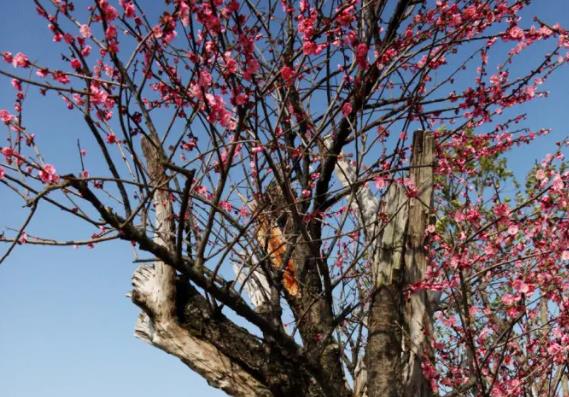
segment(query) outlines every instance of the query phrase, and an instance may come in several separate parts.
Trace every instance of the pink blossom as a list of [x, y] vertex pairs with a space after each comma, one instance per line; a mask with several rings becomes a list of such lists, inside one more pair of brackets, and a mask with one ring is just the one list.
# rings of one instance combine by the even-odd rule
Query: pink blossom
[[7, 110], [3, 109], [0, 109], [0, 120], [7, 124], [11, 123], [14, 119], [14, 116], [10, 114]]
[[120, 0], [120, 3], [124, 10], [124, 13], [127, 18], [131, 18], [135, 17], [135, 7], [132, 1], [130, 1]]
[[4, 51], [2, 54], [2, 56], [5, 62], [8, 63], [12, 63], [13, 61], [13, 57], [12, 53], [8, 51]]
[[513, 289], [520, 293], [527, 294], [529, 293], [531, 289], [530, 286], [521, 280], [520, 279], [516, 279], [512, 284]]
[[234, 97], [232, 103], [233, 103], [238, 106], [243, 105], [247, 103], [249, 99], [248, 95], [244, 93], [240, 93]]
[[208, 198], [210, 197], [210, 193], [209, 193], [207, 188], [206, 187], [202, 185], [199, 185], [194, 188], [194, 189], [196, 193], [197, 194], [207, 199]]
[[179, 4], [179, 12], [181, 21], [184, 26], [188, 26], [189, 24], [190, 8], [186, 1], [181, 1], [177, 4]]
[[381, 176], [378, 176], [374, 178], [375, 187], [378, 189], [382, 189], [386, 187], [387, 184], [385, 178]]
[[513, 39], [514, 40], [519, 40], [523, 38], [524, 36], [524, 32], [520, 27], [516, 26], [512, 28], [511, 28], [508, 33], [509, 38]]
[[195, 138], [189, 138], [187, 142], [182, 142], [182, 149], [189, 151], [191, 151], [195, 148], [197, 147], [197, 139]]
[[550, 355], [553, 356], [553, 360], [558, 364], [560, 364], [564, 363], [565, 359], [565, 354], [564, 350], [565, 350], [560, 344], [556, 343], [553, 343], [547, 347], [547, 350]]
[[212, 84], [212, 78], [211, 74], [207, 71], [206, 70], [202, 70], [199, 74], [199, 85], [203, 87], [210, 87]]
[[501, 299], [502, 303], [503, 303], [508, 306], [511, 306], [517, 302], [518, 298], [517, 298], [511, 294], [504, 294]]
[[359, 67], [363, 69], [367, 67], [368, 63], [367, 58], [368, 51], [368, 47], [366, 43], [362, 43], [358, 44], [355, 50], [356, 61]]
[[85, 24], [84, 24], [80, 26], [80, 33], [81, 37], [85, 38], [89, 38], [93, 35], [89, 26]]
[[451, 26], [455, 26], [454, 27], [458, 26], [462, 24], [462, 19], [461, 15], [457, 13], [452, 15], [450, 21]]
[[112, 133], [108, 133], [106, 137], [106, 142], [110, 144], [114, 144], [118, 142], [118, 138], [117, 138], [116, 134]]
[[75, 39], [74, 38], [71, 34], [67, 33], [65, 33], [63, 37], [64, 37], [64, 41], [68, 44], [72, 44], [73, 43]]
[[59, 181], [59, 177], [54, 166], [50, 164], [46, 164], [43, 168], [44, 169], [40, 170], [38, 175], [40, 179], [43, 183], [51, 184], [56, 183]]
[[504, 203], [496, 204], [493, 210], [494, 214], [498, 217], [506, 217], [509, 215], [510, 211], [508, 205]]
[[519, 229], [517, 225], [513, 224], [514, 225], [510, 225], [508, 229], [508, 234], [512, 236], [514, 236], [518, 233]]
[[326, 44], [321, 44], [319, 45], [311, 41], [305, 41], [303, 44], [303, 51], [305, 55], [318, 55], [326, 48]]
[[352, 6], [346, 7], [342, 6], [343, 10], [339, 12], [336, 18], [336, 22], [341, 26], [348, 26], [355, 18], [353, 14], [354, 12], [354, 6]]
[[163, 39], [166, 44], [168, 44], [172, 42], [177, 36], [177, 31], [175, 30], [170, 30], [166, 32], [165, 32], [163, 36]]
[[477, 11], [475, 6], [474, 5], [467, 7], [463, 12], [463, 17], [468, 20], [474, 18], [476, 15]]
[[294, 70], [289, 66], [283, 66], [280, 71], [281, 76], [288, 86], [290, 86], [294, 84], [294, 80], [296, 79], [296, 74]]
[[11, 82], [12, 87], [18, 91], [22, 91], [22, 85], [20, 80], [16, 79], [12, 79]]
[[239, 215], [242, 217], [248, 217], [250, 214], [249, 209], [245, 206], [241, 206], [239, 210]]
[[257, 60], [253, 58], [252, 58], [248, 60], [246, 64], [246, 68], [243, 74], [244, 78], [248, 80], [251, 80], [253, 75], [258, 71], [260, 66]]
[[104, 16], [107, 21], [111, 21], [115, 19], [119, 16], [118, 12], [113, 6], [109, 5], [108, 0], [99, 0], [99, 5], [103, 12]]
[[403, 184], [406, 189], [406, 193], [408, 197], [417, 197], [418, 193], [418, 190], [413, 180], [409, 178], [406, 178], [403, 180]]
[[237, 72], [238, 68], [237, 62], [232, 58], [230, 50], [224, 53], [225, 70], [227, 74], [234, 74]]
[[536, 171], [535, 176], [537, 180], [541, 181], [546, 178], [545, 172], [541, 169], [540, 169]]
[[227, 201], [220, 201], [219, 204], [219, 206], [223, 209], [228, 212], [231, 212], [233, 209], [233, 207], [231, 203]]
[[105, 104], [108, 98], [108, 95], [106, 91], [100, 88], [96, 85], [95, 84], [91, 84], [90, 89], [90, 99], [93, 104]]
[[343, 104], [342, 109], [341, 109], [344, 116], [347, 117], [351, 114], [353, 109], [351, 103], [349, 102], [347, 102]]
[[0, 180], [4, 179], [5, 175], [5, 170], [1, 165], [0, 167]]
[[19, 52], [13, 57], [12, 64], [15, 68], [26, 68], [30, 66], [30, 62], [28, 58], [25, 54]]
[[3, 147], [1, 150], [1, 151], [5, 158], [8, 163], [11, 163], [12, 159], [12, 157], [16, 156], [17, 154], [12, 148], [8, 147]]
[[560, 175], [558, 174], [557, 174], [553, 177], [552, 182], [553, 180], [552, 187], [553, 191], [556, 192], [562, 193], [565, 184], [564, 183]]
[[91, 46], [87, 45], [81, 49], [81, 54], [85, 57], [89, 56], [91, 52]]
[[27, 243], [28, 239], [28, 237], [27, 233], [23, 232], [22, 232], [18, 238], [18, 242], [19, 244], [23, 244]]
[[80, 70], [82, 68], [82, 64], [81, 63], [77, 58], [73, 58], [70, 62], [71, 65], [73, 69], [78, 70]]
[[111, 41], [117, 38], [117, 30], [115, 26], [113, 25], [109, 25], [105, 32], [105, 36], [107, 40]]
[[251, 149], [251, 152], [255, 154], [259, 153], [263, 151], [263, 147], [261, 146], [256, 146]]
[[64, 73], [60, 71], [56, 71], [52, 73], [52, 75], [53, 79], [63, 84], [68, 84], [70, 81], [67, 75], [67, 74]]

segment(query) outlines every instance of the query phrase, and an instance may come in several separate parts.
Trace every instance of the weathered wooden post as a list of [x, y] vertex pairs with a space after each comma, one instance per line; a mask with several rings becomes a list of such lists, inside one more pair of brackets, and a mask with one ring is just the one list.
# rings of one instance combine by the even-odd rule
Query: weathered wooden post
[[[429, 221], [429, 215], [432, 205], [434, 146], [433, 135], [422, 131], [418, 131], [414, 134], [410, 176], [417, 190], [417, 196], [409, 198], [409, 206], [408, 225], [405, 235], [404, 276], [404, 287], [420, 281], [425, 277], [427, 262], [424, 246], [425, 238], [425, 231]], [[409, 300], [405, 304], [404, 321], [406, 334], [404, 338], [403, 351], [404, 363], [403, 380], [405, 396], [426, 397], [432, 395], [430, 385], [423, 375], [421, 364], [422, 359], [427, 353], [429, 346], [425, 336], [431, 334], [431, 312], [426, 291], [419, 291], [410, 295]]]
[[431, 203], [433, 180], [433, 161], [434, 141], [432, 135], [423, 131], [416, 131], [413, 140], [410, 177], [417, 190], [416, 195], [409, 195], [401, 185], [393, 183], [386, 194], [384, 210], [390, 221], [385, 227], [373, 263], [374, 292], [371, 298], [368, 326], [368, 343], [366, 351], [366, 362], [368, 383], [367, 388], [369, 397], [422, 397], [431, 395], [429, 384], [424, 378], [421, 368], [421, 360], [426, 346], [424, 334], [430, 330], [430, 312], [426, 294], [423, 292], [412, 295], [406, 303], [403, 292], [409, 285], [423, 279], [426, 268], [426, 259], [423, 246]]

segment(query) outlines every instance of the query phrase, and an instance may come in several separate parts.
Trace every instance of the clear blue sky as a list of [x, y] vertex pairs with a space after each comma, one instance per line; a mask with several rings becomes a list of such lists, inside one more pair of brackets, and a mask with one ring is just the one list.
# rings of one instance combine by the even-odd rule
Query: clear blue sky
[[[139, 397], [162, 396], [221, 396], [225, 394], [211, 388], [178, 360], [134, 338], [133, 329], [138, 311], [124, 295], [130, 290], [130, 277], [135, 267], [130, 247], [122, 243], [111, 243], [91, 249], [25, 247], [17, 249], [5, 264], [0, 266], [0, 396], [5, 397], [68, 397], [135, 396]], [[530, 120], [524, 125], [534, 128], [554, 128], [554, 133], [531, 147], [519, 151], [508, 160], [518, 174], [525, 172], [534, 161], [553, 148], [552, 144], [569, 133], [569, 68], [565, 68], [546, 84], [552, 96], [527, 106]], [[32, 0], [16, 1], [0, 0], [2, 11], [0, 15], [0, 50], [23, 51], [33, 58], [51, 63], [59, 61], [44, 21], [36, 17]], [[76, 155], [75, 140], [65, 139], [83, 126], [77, 115], [64, 109], [59, 100], [46, 101], [30, 98], [26, 115], [28, 124], [37, 132], [38, 140], [47, 158], [57, 159], [64, 163]], [[33, 231], [54, 236], [62, 235], [87, 237], [93, 232], [44, 207], [31, 225]], [[534, 2], [530, 14], [537, 14], [550, 23], [560, 22], [569, 27], [569, 0], [542, 0]], [[0, 189], [0, 227], [17, 225], [26, 215], [19, 201], [4, 189]], [[6, 79], [0, 79], [0, 108], [12, 108], [13, 93]], [[75, 1], [80, 8], [84, 1]]]

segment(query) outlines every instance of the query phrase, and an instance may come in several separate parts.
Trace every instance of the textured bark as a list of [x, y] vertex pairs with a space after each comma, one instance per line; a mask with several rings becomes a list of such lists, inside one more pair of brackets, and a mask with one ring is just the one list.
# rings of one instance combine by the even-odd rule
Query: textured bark
[[303, 361], [290, 355], [283, 354], [281, 350], [256, 338], [245, 329], [236, 325], [221, 313], [210, 309], [208, 302], [199, 292], [181, 279], [178, 284], [178, 317], [181, 325], [193, 336], [199, 339], [209, 341], [233, 362], [238, 364], [266, 386], [274, 396], [287, 396], [298, 395], [319, 397], [325, 395], [322, 389], [312, 375], [310, 370]]
[[216, 346], [205, 338], [201, 338], [193, 334], [180, 324], [174, 316], [164, 315], [160, 308], [171, 308], [161, 298], [163, 289], [164, 280], [156, 270], [156, 263], [154, 267], [148, 266], [141, 266], [136, 272], [133, 278], [133, 299], [136, 304], [144, 308], [145, 312], [140, 314], [135, 331], [135, 335], [170, 354], [179, 358], [192, 369], [204, 377], [211, 386], [219, 388], [231, 395], [238, 396], [272, 396], [271, 391], [262, 383], [242, 368], [237, 361], [225, 354]]
[[[206, 379], [210, 385], [221, 389], [232, 395], [239, 396], [268, 396], [273, 395], [270, 390], [241, 366], [237, 361], [233, 360], [207, 339], [197, 337], [180, 325], [177, 314], [176, 273], [174, 268], [165, 263], [158, 261], [151, 266], [143, 265], [137, 269], [133, 277], [132, 300], [144, 310], [138, 321], [135, 332], [138, 337], [167, 352], [176, 356]], [[156, 212], [155, 219], [155, 242], [171, 250], [175, 247], [173, 235], [174, 225], [174, 216], [167, 189], [167, 176], [161, 162], [163, 154], [147, 140], [143, 138], [142, 147], [147, 163], [147, 168], [154, 188], [153, 203]]]
[[[427, 265], [426, 254], [424, 247], [425, 237], [425, 229], [429, 222], [429, 215], [432, 204], [433, 176], [433, 163], [434, 139], [432, 135], [418, 130], [414, 135], [411, 165], [411, 178], [415, 185], [418, 193], [417, 197], [411, 198], [409, 204], [409, 222], [406, 235], [406, 241], [404, 261], [405, 265], [405, 284], [409, 285], [424, 279]], [[428, 397], [432, 395], [429, 383], [422, 374], [421, 361], [429, 358], [429, 345], [425, 337], [431, 334], [431, 311], [427, 294], [424, 290], [411, 294], [405, 305], [405, 329], [407, 333], [403, 350], [405, 361], [405, 365], [403, 377], [405, 396]]]
[[391, 220], [384, 232], [377, 257], [374, 261], [374, 267], [372, 271], [375, 281], [374, 286], [375, 290], [372, 296], [368, 321], [368, 341], [366, 351], [367, 385], [369, 397], [397, 397], [402, 395], [402, 364], [401, 357], [403, 310], [403, 300], [401, 276], [400, 272], [402, 259], [405, 226], [407, 222], [407, 202], [405, 191], [398, 185], [393, 184], [388, 191], [385, 211]]
[[[232, 396], [289, 396], [298, 395], [314, 397], [322, 397], [335, 394], [324, 380], [328, 380], [325, 370], [311, 365], [296, 352], [276, 345], [275, 341], [270, 342], [261, 340], [225, 317], [219, 310], [211, 306], [204, 296], [193, 287], [186, 276], [177, 274], [173, 267], [158, 260], [152, 266], [142, 265], [134, 273], [132, 300], [143, 309], [134, 332], [138, 337], [167, 352], [176, 356], [207, 380], [210, 385], [223, 390]], [[154, 191], [153, 204], [155, 211], [155, 242], [171, 252], [175, 251], [173, 212], [168, 196], [167, 176], [161, 162], [161, 153], [148, 140], [143, 140], [143, 150], [147, 163], [147, 167]]]
[[291, 299], [293, 311], [305, 346], [306, 354], [313, 363], [320, 368], [321, 383], [326, 390], [327, 395], [341, 396], [349, 396], [351, 393], [347, 387], [341, 360], [339, 347], [332, 335], [334, 329], [333, 314], [329, 304], [323, 295], [321, 282], [318, 273], [318, 260], [310, 246], [311, 242], [301, 241], [296, 244], [293, 256], [303, 271], [299, 272], [300, 285], [304, 285], [302, 297], [296, 296]]
[[428, 397], [432, 395], [429, 383], [422, 374], [421, 361], [429, 357], [426, 335], [431, 334], [431, 312], [427, 295], [422, 291], [411, 295], [406, 302], [403, 298], [403, 292], [410, 285], [423, 279], [426, 271], [426, 259], [424, 246], [425, 232], [430, 211], [433, 181], [433, 159], [434, 141], [432, 135], [418, 130], [414, 136], [410, 176], [417, 190], [417, 196], [408, 198], [403, 188], [398, 185], [391, 185], [385, 200], [386, 212], [390, 219], [384, 230], [372, 271], [375, 282], [375, 290], [371, 299], [368, 327], [368, 343], [366, 351], [367, 383], [369, 397], [389, 396]]
[[[305, 354], [311, 365], [318, 369], [319, 382], [326, 394], [340, 397], [352, 395], [347, 386], [341, 360], [339, 347], [333, 337], [334, 319], [331, 303], [327, 298], [325, 291], [325, 281], [320, 271], [324, 264], [320, 254], [320, 239], [310, 238], [320, 233], [312, 231], [300, 231], [306, 225], [300, 225], [293, 219], [291, 207], [298, 204], [289, 202], [278, 186], [273, 186], [268, 201], [268, 207], [274, 219], [280, 219], [284, 227], [276, 232], [272, 232], [269, 236], [278, 236], [282, 241], [278, 241], [268, 244], [262, 239], [261, 244], [266, 247], [282, 247], [279, 255], [271, 255], [273, 260], [279, 258], [277, 266], [273, 263], [273, 268], [283, 271], [282, 283], [286, 292], [286, 297], [292, 309], [303, 342]], [[290, 287], [295, 285], [302, 286], [301, 293]], [[295, 277], [294, 281], [287, 280], [287, 272]], [[288, 251], [292, 260], [286, 261]], [[288, 272], [292, 268], [294, 272]]]
[[[360, 365], [354, 391], [349, 390], [345, 381], [338, 347], [331, 335], [334, 328], [333, 313], [324, 293], [324, 286], [319, 273], [318, 243], [306, 238], [290, 219], [285, 219], [285, 226], [277, 226], [276, 219], [290, 216], [284, 197], [275, 194], [271, 198], [274, 220], [266, 219], [279, 233], [271, 233], [263, 239], [280, 239], [264, 245], [269, 247], [274, 271], [283, 271], [281, 280], [294, 313], [305, 348], [306, 363], [276, 347], [260, 341], [243, 328], [237, 326], [211, 307], [205, 298], [184, 279], [179, 277], [171, 266], [161, 262], [138, 268], [133, 278], [133, 300], [144, 309], [136, 328], [137, 336], [177, 357], [205, 378], [210, 384], [236, 396], [287, 396], [292, 395], [317, 396], [431, 396], [428, 384], [422, 375], [420, 363], [425, 354], [425, 331], [430, 331], [430, 312], [425, 294], [414, 294], [408, 302], [404, 302], [402, 292], [407, 285], [423, 278], [425, 270], [424, 232], [428, 219], [432, 182], [432, 137], [418, 132], [414, 139], [411, 176], [419, 191], [417, 198], [408, 199], [403, 188], [394, 184], [389, 189], [383, 210], [390, 218], [377, 245], [372, 245], [374, 292], [371, 298], [365, 365]], [[167, 176], [160, 162], [160, 153], [148, 142], [144, 141], [143, 149], [155, 191], [154, 196], [156, 242], [174, 252], [173, 213], [166, 189]], [[354, 196], [361, 223], [372, 239], [377, 222], [374, 215], [377, 203], [365, 189], [355, 189]], [[337, 171], [344, 174], [339, 178], [344, 185], [351, 186], [351, 180], [357, 177], [347, 163], [339, 161]], [[302, 292], [289, 288], [297, 282]]]
[[367, 361], [367, 376], [368, 396], [373, 397], [398, 397], [402, 395], [402, 366], [401, 353], [402, 331], [402, 315], [401, 311], [402, 301], [401, 286], [399, 282], [395, 281], [390, 284], [380, 286], [374, 295], [369, 317], [369, 326], [368, 343], [366, 351]]

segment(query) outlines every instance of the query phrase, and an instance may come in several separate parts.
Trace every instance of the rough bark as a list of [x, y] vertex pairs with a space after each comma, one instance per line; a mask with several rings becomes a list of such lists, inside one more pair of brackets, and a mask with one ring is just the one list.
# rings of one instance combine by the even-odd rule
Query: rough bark
[[402, 395], [402, 372], [401, 349], [402, 342], [403, 306], [402, 282], [400, 273], [402, 258], [402, 250], [404, 243], [404, 233], [407, 220], [407, 201], [404, 189], [400, 186], [393, 184], [389, 189], [386, 200], [386, 207], [385, 211], [391, 220], [384, 230], [377, 258], [374, 260], [372, 272], [374, 279], [374, 292], [371, 297], [368, 322], [368, 341], [366, 351], [367, 385], [369, 397], [398, 397]]
[[[210, 384], [236, 396], [282, 396], [295, 395], [318, 396], [347, 396], [352, 394], [345, 383], [338, 347], [331, 335], [334, 327], [332, 310], [324, 294], [324, 286], [319, 275], [315, 243], [306, 238], [289, 218], [278, 237], [283, 241], [278, 242], [280, 263], [274, 263], [275, 271], [288, 269], [283, 263], [291, 261], [303, 293], [293, 293], [285, 287], [305, 346], [306, 363], [276, 347], [263, 343], [244, 329], [237, 326], [211, 307], [205, 298], [169, 265], [158, 261], [152, 266], [140, 266], [133, 278], [133, 299], [143, 310], [136, 329], [137, 336], [177, 357], [205, 378]], [[383, 210], [390, 218], [377, 245], [373, 249], [374, 266], [372, 270], [375, 286], [370, 305], [368, 343], [366, 350], [365, 366], [361, 366], [354, 394], [360, 396], [431, 396], [430, 389], [421, 372], [421, 360], [425, 355], [425, 332], [430, 331], [430, 312], [426, 295], [418, 293], [404, 303], [403, 291], [406, 286], [423, 278], [426, 264], [423, 246], [432, 190], [432, 137], [418, 132], [414, 138], [411, 176], [418, 190], [417, 197], [409, 199], [401, 186], [393, 184], [388, 191]], [[173, 251], [175, 247], [173, 232], [173, 212], [166, 189], [167, 176], [160, 162], [160, 153], [146, 141], [144, 151], [154, 188], [153, 202], [155, 210], [155, 242]], [[377, 204], [361, 190], [354, 193], [363, 226], [371, 227], [376, 223], [368, 205]], [[288, 216], [283, 196], [273, 196], [271, 201], [276, 215], [274, 221], [268, 220], [276, 228], [276, 218]], [[343, 184], [348, 185], [353, 177], [348, 166], [340, 161], [338, 171], [344, 173]]]
[[178, 316], [181, 326], [193, 336], [201, 340], [207, 340], [222, 352], [233, 362], [238, 364], [267, 387], [273, 396], [281, 396], [298, 395], [320, 397], [325, 395], [323, 391], [304, 362], [295, 357], [285, 354], [279, 349], [267, 342], [254, 337], [245, 329], [236, 325], [221, 313], [210, 308], [206, 299], [181, 278], [178, 283]]
[[[305, 355], [311, 364], [318, 369], [319, 382], [327, 395], [341, 396], [350, 396], [351, 392], [347, 386], [341, 360], [339, 346], [333, 337], [334, 319], [331, 303], [328, 299], [326, 291], [326, 281], [322, 279], [329, 276], [322, 274], [321, 269], [325, 268], [323, 260], [320, 256], [320, 240], [312, 237], [319, 234], [312, 231], [307, 231], [305, 227], [293, 219], [292, 213], [297, 203], [291, 203], [285, 196], [280, 188], [274, 187], [271, 192], [268, 205], [274, 218], [272, 227], [277, 227], [274, 220], [279, 219], [284, 226], [281, 230], [268, 234], [277, 237], [283, 241], [274, 241], [271, 245], [261, 240], [261, 245], [268, 247], [287, 247], [279, 250], [281, 255], [271, 255], [273, 260], [279, 258], [277, 265], [272, 267], [283, 272], [283, 285], [286, 292], [285, 296], [289, 303], [294, 315], [298, 329], [303, 341]], [[296, 280], [286, 283], [287, 270], [294, 268], [293, 274]], [[302, 289], [297, 293], [291, 289], [290, 285], [298, 285]], [[292, 259], [288, 262], [287, 253]]]
[[426, 271], [426, 259], [424, 246], [425, 232], [430, 211], [433, 180], [433, 159], [434, 141], [432, 135], [419, 130], [414, 134], [410, 176], [418, 192], [409, 198], [404, 189], [398, 185], [391, 185], [385, 199], [385, 212], [390, 219], [389, 223], [385, 226], [372, 271], [375, 289], [371, 298], [368, 326], [368, 342], [366, 351], [367, 389], [369, 397], [389, 396], [428, 397], [432, 395], [429, 384], [422, 373], [421, 360], [428, 358], [428, 344], [425, 337], [431, 332], [431, 313], [427, 295], [423, 291], [411, 294], [408, 300], [404, 300], [403, 292], [412, 284], [423, 279]]
[[[404, 261], [405, 265], [405, 284], [410, 285], [424, 279], [427, 265], [425, 249], [425, 230], [428, 224], [431, 206], [433, 185], [433, 163], [434, 139], [432, 135], [419, 130], [414, 135], [410, 174], [417, 190], [417, 196], [409, 199], [409, 218], [406, 236], [406, 241]], [[403, 350], [405, 361], [403, 377], [405, 396], [428, 397], [432, 395], [429, 383], [422, 374], [421, 361], [429, 358], [429, 345], [425, 337], [431, 334], [431, 311], [426, 291], [419, 291], [411, 294], [405, 305], [405, 329], [407, 333]]]
[[[275, 340], [271, 342], [263, 341], [232, 322], [208, 302], [205, 297], [194, 288], [186, 275], [177, 273], [171, 264], [157, 261], [152, 265], [141, 265], [134, 274], [132, 300], [143, 309], [134, 332], [138, 337], [167, 352], [176, 356], [207, 380], [210, 385], [223, 390], [232, 396], [287, 396], [298, 395], [314, 397], [322, 397], [335, 394], [326, 382], [329, 378], [326, 370], [311, 365], [299, 352], [278, 346]], [[148, 172], [154, 189], [153, 204], [155, 211], [155, 242], [169, 251], [175, 252], [174, 215], [168, 194], [166, 172], [162, 165], [162, 158], [159, 150], [147, 140], [143, 140], [143, 150], [147, 163]]]
[[[137, 269], [133, 277], [133, 301], [143, 309], [136, 327], [135, 334], [142, 339], [165, 351], [178, 357], [207, 380], [209, 384], [236, 396], [268, 396], [272, 395], [269, 389], [209, 341], [196, 337], [179, 324], [176, 307], [176, 270], [164, 262], [157, 261], [151, 266], [143, 265]], [[154, 188], [153, 203], [155, 210], [155, 242], [174, 251], [173, 228], [174, 216], [167, 189], [167, 177], [161, 162], [163, 154], [154, 145], [144, 138], [142, 145], [150, 178]]]

